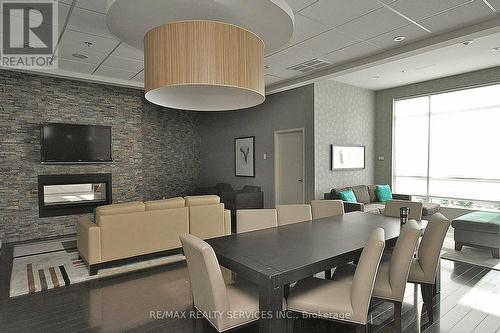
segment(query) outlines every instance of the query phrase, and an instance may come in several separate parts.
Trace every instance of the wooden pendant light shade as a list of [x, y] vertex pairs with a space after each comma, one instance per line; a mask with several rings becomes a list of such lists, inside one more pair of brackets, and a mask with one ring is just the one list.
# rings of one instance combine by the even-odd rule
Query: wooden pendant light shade
[[189, 110], [209, 111], [230, 110], [245, 108], [257, 105], [263, 102], [265, 98], [264, 77], [264, 45], [261, 39], [251, 32], [231, 24], [212, 21], [195, 20], [193, 21], [179, 21], [156, 27], [147, 32], [144, 39], [145, 63], [145, 86], [146, 98], [153, 103], [168, 107]]

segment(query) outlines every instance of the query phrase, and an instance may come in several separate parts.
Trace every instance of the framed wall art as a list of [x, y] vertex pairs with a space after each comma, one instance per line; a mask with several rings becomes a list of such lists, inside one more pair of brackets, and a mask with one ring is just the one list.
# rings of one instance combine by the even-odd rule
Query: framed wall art
[[330, 170], [352, 170], [365, 169], [365, 146], [340, 146], [330, 145]]
[[240, 177], [255, 177], [255, 136], [250, 136], [248, 137], [243, 137], [235, 138], [234, 141], [235, 172], [235, 176]]

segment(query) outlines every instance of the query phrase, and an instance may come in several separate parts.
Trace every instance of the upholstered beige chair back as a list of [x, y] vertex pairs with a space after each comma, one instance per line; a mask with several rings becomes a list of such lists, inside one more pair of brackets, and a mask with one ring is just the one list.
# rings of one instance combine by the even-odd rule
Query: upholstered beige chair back
[[312, 214], [314, 219], [318, 219], [328, 217], [343, 215], [344, 213], [344, 206], [342, 200], [312, 200], [311, 202]]
[[[180, 234], [180, 238], [186, 259], [194, 302], [195, 307], [202, 312], [209, 313], [217, 313], [217, 311], [227, 311], [229, 306], [226, 287], [218, 261], [214, 252], [210, 245], [204, 241], [190, 234]], [[212, 320], [214, 321], [216, 326], [219, 326], [222, 316], [213, 316]]]
[[417, 257], [423, 272], [424, 272], [424, 283], [434, 283], [435, 276], [440, 255], [444, 240], [450, 225], [450, 221], [445, 216], [440, 213], [435, 213], [430, 219], [428, 223], [418, 249], [418, 253]]
[[403, 227], [392, 253], [389, 271], [389, 280], [393, 298], [399, 301], [403, 300], [406, 284], [408, 277], [412, 260], [415, 253], [416, 248], [420, 235], [420, 230], [416, 221], [410, 219]]
[[400, 207], [406, 207], [410, 208], [410, 212], [408, 217], [409, 221], [411, 219], [420, 221], [422, 218], [422, 214], [423, 204], [420, 202], [400, 200], [390, 200], [385, 203], [384, 215], [390, 217], [400, 217]]
[[247, 210], [237, 210], [236, 215], [237, 233], [249, 232], [262, 229], [277, 227], [277, 213], [275, 209], [249, 209]]
[[371, 234], [363, 250], [354, 275], [351, 293], [351, 302], [352, 304], [354, 321], [366, 322], [370, 302], [374, 284], [380, 262], [385, 245], [385, 234], [383, 228], [377, 228]]
[[289, 205], [277, 205], [276, 207], [278, 219], [278, 224], [279, 226], [291, 224], [308, 221], [312, 220], [311, 206], [303, 204], [291, 204]]

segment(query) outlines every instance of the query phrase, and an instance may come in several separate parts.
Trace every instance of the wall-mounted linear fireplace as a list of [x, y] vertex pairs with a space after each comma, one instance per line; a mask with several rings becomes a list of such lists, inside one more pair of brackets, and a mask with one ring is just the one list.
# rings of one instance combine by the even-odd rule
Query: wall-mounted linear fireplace
[[91, 213], [95, 207], [112, 203], [112, 185], [110, 172], [101, 174], [76, 174], [54, 175], [38, 175], [39, 217], [49, 217], [78, 214]]

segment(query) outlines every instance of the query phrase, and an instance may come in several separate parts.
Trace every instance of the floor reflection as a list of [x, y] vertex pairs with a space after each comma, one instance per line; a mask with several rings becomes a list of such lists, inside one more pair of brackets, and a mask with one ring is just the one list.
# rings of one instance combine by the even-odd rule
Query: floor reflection
[[[11, 332], [125, 332], [154, 332], [187, 333], [216, 332], [205, 320], [188, 317], [192, 307], [191, 294], [186, 263], [180, 262], [166, 266], [70, 286], [12, 299], [8, 298], [8, 281], [11, 275], [0, 270], [2, 289], [0, 301], [0, 331]], [[480, 333], [493, 333], [500, 329], [500, 272], [470, 265], [442, 260], [442, 293], [435, 297], [433, 310], [435, 322], [429, 323], [419, 288], [411, 284], [407, 285], [403, 306], [402, 324], [404, 333], [436, 332], [453, 331]], [[353, 326], [328, 322], [323, 320], [311, 319], [312, 320], [293, 321], [288, 332], [340, 332], [353, 332]], [[385, 302], [380, 302], [373, 305], [372, 324], [372, 332], [383, 333], [394, 332], [393, 304]], [[237, 333], [258, 332], [258, 325], [254, 324], [235, 331]], [[6, 257], [10, 258], [12, 254], [0, 254], [0, 265], [5, 264]]]
[[102, 286], [91, 288], [88, 295], [89, 323], [91, 328], [104, 332], [122, 332], [128, 329], [146, 326], [157, 321], [162, 321], [162, 326], [166, 329], [171, 325], [178, 330], [192, 331], [195, 327], [195, 320], [189, 320], [189, 313], [192, 309], [189, 282], [187, 278], [187, 269], [184, 263], [172, 265], [165, 271], [151, 272], [135, 279], [120, 282], [113, 279], [104, 282]]

